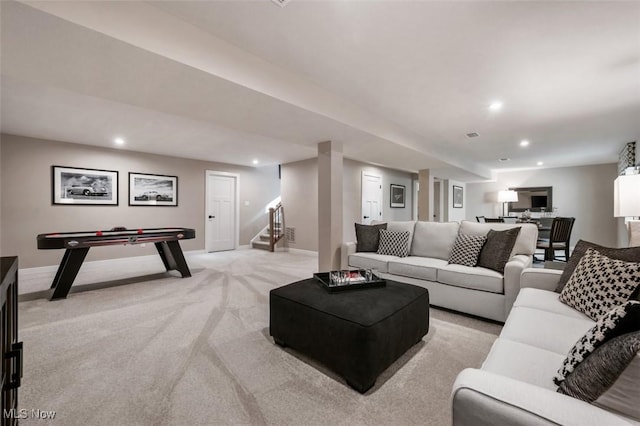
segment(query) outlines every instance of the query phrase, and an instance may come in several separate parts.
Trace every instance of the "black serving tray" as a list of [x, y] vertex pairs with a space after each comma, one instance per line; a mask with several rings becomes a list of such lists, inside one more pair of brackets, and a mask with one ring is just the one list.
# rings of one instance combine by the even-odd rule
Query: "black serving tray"
[[[386, 280], [380, 278], [374, 274], [371, 281], [362, 281], [352, 282], [348, 284], [340, 285], [330, 285], [330, 272], [321, 272], [319, 273], [314, 273], [313, 276], [322, 286], [326, 290], [331, 293], [353, 290], [382, 287], [386, 287]], [[362, 270], [351, 270], [350, 273], [357, 273], [363, 278], [365, 274], [365, 270], [361, 269]]]

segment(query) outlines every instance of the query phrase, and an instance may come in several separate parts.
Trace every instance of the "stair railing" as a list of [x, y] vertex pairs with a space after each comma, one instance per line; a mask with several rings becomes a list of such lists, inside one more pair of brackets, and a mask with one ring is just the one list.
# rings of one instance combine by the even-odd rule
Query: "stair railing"
[[270, 237], [269, 242], [269, 251], [273, 252], [277, 243], [284, 236], [283, 227], [284, 224], [283, 219], [284, 219], [283, 210], [281, 203], [279, 203], [274, 207], [269, 208], [269, 233]]

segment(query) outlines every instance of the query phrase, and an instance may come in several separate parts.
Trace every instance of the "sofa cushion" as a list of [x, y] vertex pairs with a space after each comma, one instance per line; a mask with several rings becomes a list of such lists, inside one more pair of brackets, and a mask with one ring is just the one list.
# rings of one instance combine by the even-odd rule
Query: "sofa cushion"
[[484, 370], [508, 377], [555, 391], [557, 388], [553, 382], [552, 378], [564, 359], [564, 355], [505, 338], [499, 337], [494, 343], [481, 368]]
[[558, 294], [552, 291], [543, 290], [536, 288], [521, 288], [517, 298], [512, 307], [526, 307], [558, 314], [565, 316], [584, 320], [589, 318], [584, 314], [559, 301]]
[[598, 320], [596, 324], [581, 337], [571, 349], [559, 370], [554, 378], [554, 382], [559, 386], [568, 374], [574, 371], [575, 367], [591, 354], [595, 349], [611, 339], [629, 332], [640, 331], [640, 302], [634, 301], [629, 301], [624, 304], [613, 309]]
[[498, 272], [503, 273], [506, 264], [509, 260], [518, 235], [520, 231], [519, 227], [501, 231], [489, 230], [486, 237], [486, 241], [478, 257], [477, 265], [486, 268], [494, 270]]
[[410, 253], [411, 256], [417, 256], [435, 258], [447, 260], [450, 254], [458, 233], [459, 225], [457, 222], [431, 222], [419, 221], [415, 223], [415, 228]]
[[511, 310], [502, 330], [500, 336], [507, 339], [519, 342], [557, 353], [566, 358], [566, 355], [577, 341], [589, 330], [593, 327], [594, 321], [585, 316], [581, 318], [568, 317], [560, 314], [526, 307], [516, 307]]
[[459, 233], [471, 235], [486, 235], [491, 228], [498, 231], [519, 227], [521, 229], [513, 249], [513, 255], [522, 254], [531, 256], [535, 253], [538, 234], [538, 229], [536, 225], [530, 224], [517, 224], [495, 223], [482, 223], [467, 221], [462, 221], [460, 225]]
[[[637, 357], [640, 347], [640, 331], [620, 335], [610, 340], [599, 347], [573, 370], [559, 386], [558, 392], [589, 402], [593, 402], [606, 392]], [[637, 416], [640, 420], [640, 406], [636, 410]]]
[[393, 232], [395, 231], [380, 230], [380, 240], [377, 254], [398, 256], [399, 257], [404, 257], [408, 256], [409, 248], [409, 232], [407, 231]]
[[582, 312], [596, 320], [617, 306], [625, 302], [640, 284], [640, 263], [623, 261], [612, 259], [592, 249], [588, 249], [581, 259], [559, 297], [560, 301]]
[[393, 260], [400, 259], [396, 256], [384, 255], [373, 253], [363, 252], [365, 253], [356, 253], [349, 255], [349, 266], [364, 269], [372, 269], [384, 273], [388, 272], [388, 261]]
[[379, 230], [388, 228], [386, 223], [375, 225], [368, 225], [355, 223], [356, 243], [356, 252], [377, 252], [379, 244]]
[[446, 261], [439, 259], [420, 257], [410, 256], [408, 257], [389, 261], [388, 268], [388, 272], [392, 274], [419, 279], [437, 282], [437, 273], [438, 269], [447, 265]]
[[612, 259], [621, 260], [629, 262], [640, 262], [640, 246], [636, 247], [620, 248], [610, 248], [582, 240], [579, 240], [574, 249], [559, 280], [556, 290], [558, 293], [562, 291], [581, 259], [589, 248], [591, 248]]
[[448, 264], [438, 269], [437, 281], [441, 283], [466, 288], [485, 291], [495, 293], [502, 294], [504, 290], [503, 275], [495, 271], [484, 268], [476, 267], [471, 267], [453, 264]]
[[469, 235], [459, 234], [456, 239], [447, 263], [450, 263], [473, 267], [477, 265], [479, 255], [486, 241], [486, 237], [478, 235]]

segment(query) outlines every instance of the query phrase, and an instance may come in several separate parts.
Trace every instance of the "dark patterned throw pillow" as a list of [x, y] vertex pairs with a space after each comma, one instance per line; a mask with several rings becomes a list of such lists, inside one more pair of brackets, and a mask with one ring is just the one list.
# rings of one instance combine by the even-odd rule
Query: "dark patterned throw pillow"
[[556, 385], [560, 385], [570, 373], [594, 351], [598, 347], [609, 340], [626, 333], [640, 331], [640, 302], [634, 301], [629, 301], [613, 309], [601, 317], [596, 323], [574, 346], [568, 354], [553, 380]]
[[481, 235], [471, 235], [459, 234], [454, 243], [448, 262], [450, 264], [458, 264], [473, 267], [477, 264], [479, 255], [486, 241], [486, 237]]
[[582, 362], [576, 366], [573, 372], [567, 375], [564, 381], [559, 384], [558, 392], [589, 402], [595, 401], [612, 386], [640, 351], [640, 330], [619, 336], [608, 341], [597, 348]]
[[612, 259], [592, 249], [588, 249], [580, 261], [560, 295], [559, 300], [595, 320], [615, 307], [627, 301], [640, 284], [640, 263], [628, 262]]
[[374, 225], [367, 225], [355, 223], [356, 241], [356, 252], [377, 252], [379, 244], [379, 231], [382, 229], [386, 230], [387, 226], [386, 223]]
[[409, 248], [409, 231], [401, 231], [396, 232], [384, 230], [380, 230], [380, 240], [377, 254], [390, 255], [401, 257], [405, 257], [408, 256]]
[[481, 251], [478, 259], [477, 266], [483, 267], [494, 270], [503, 274], [505, 266], [511, 257], [511, 253], [521, 228], [519, 226], [502, 231], [490, 230], [487, 234], [487, 239]]
[[[636, 247], [620, 248], [611, 248], [602, 246], [597, 244], [582, 240], [579, 240], [576, 245], [567, 263], [559, 280], [558, 285], [555, 291], [560, 293], [570, 278], [581, 259], [589, 248], [591, 248], [612, 259], [621, 260], [629, 262], [640, 262], [640, 246]], [[640, 300], [640, 296], [639, 292], [635, 292], [637, 297], [633, 297], [637, 300]]]

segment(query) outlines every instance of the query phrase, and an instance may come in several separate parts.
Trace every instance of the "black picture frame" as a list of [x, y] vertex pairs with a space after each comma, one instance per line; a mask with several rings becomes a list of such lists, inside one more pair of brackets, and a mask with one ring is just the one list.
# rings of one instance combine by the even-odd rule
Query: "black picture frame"
[[453, 208], [463, 208], [463, 199], [464, 201], [463, 192], [463, 187], [455, 185], [453, 185]]
[[51, 166], [52, 174], [51, 184], [52, 186], [52, 205], [84, 205], [119, 206], [119, 176], [118, 171], [98, 169], [71, 167], [54, 165]]
[[390, 184], [390, 208], [405, 208], [405, 189], [406, 189], [404, 185]]
[[129, 172], [129, 206], [159, 206], [178, 207], [178, 177], [170, 175], [163, 175]]

